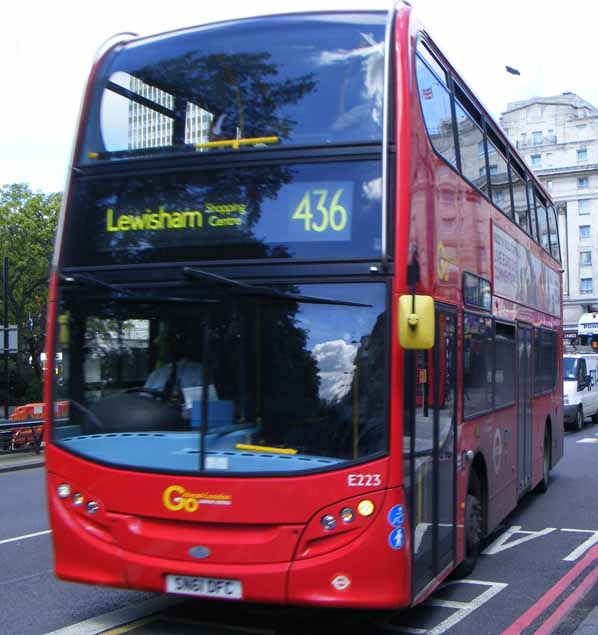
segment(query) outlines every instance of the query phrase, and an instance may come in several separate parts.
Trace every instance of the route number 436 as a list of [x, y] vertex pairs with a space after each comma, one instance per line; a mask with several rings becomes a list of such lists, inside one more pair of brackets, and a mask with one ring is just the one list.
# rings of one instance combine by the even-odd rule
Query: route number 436
[[347, 224], [347, 209], [339, 202], [343, 193], [343, 189], [337, 189], [333, 194], [327, 189], [314, 189], [305, 193], [292, 216], [292, 220], [303, 221], [303, 225], [304, 231], [324, 232], [330, 229], [337, 232], [344, 230]]

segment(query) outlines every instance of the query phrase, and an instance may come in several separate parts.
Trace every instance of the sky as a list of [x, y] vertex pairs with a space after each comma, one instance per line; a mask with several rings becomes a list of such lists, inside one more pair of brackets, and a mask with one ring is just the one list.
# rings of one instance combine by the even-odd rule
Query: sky
[[[94, 3], [65, 0], [21, 0], [4, 4], [0, 27], [0, 73], [2, 84], [0, 103], [0, 186], [18, 182], [47, 193], [63, 190], [84, 85], [95, 53], [100, 45], [115, 33], [126, 31], [146, 35], [223, 19], [300, 10], [320, 10], [330, 8], [388, 8], [388, 3], [377, 0], [304, 0], [292, 3], [287, 0], [254, 0], [242, 3], [226, 0], [220, 2], [133, 0], [103, 0]], [[411, 0], [412, 6], [431, 36], [496, 120], [511, 101], [572, 91], [598, 107], [598, 83], [594, 69], [598, 4], [595, 0], [570, 0], [566, 3], [554, 0]], [[516, 68], [522, 75], [516, 76], [505, 72], [506, 65]]]

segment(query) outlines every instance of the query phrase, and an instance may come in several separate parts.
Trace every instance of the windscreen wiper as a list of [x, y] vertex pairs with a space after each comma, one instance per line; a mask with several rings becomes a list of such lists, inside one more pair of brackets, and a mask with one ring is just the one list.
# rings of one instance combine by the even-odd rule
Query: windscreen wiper
[[296, 301], [305, 303], [316, 304], [348, 306], [363, 307], [370, 307], [373, 305], [354, 302], [311, 296], [280, 291], [272, 288], [242, 282], [199, 269], [191, 267], [182, 267], [182, 274], [189, 278], [204, 280], [215, 285], [232, 288], [239, 292], [249, 295], [253, 295], [288, 301]]
[[218, 303], [218, 300], [205, 298], [188, 298], [164, 295], [140, 293], [133, 291], [108, 283], [88, 274], [61, 274], [61, 279], [68, 283], [79, 283], [87, 286], [91, 286], [110, 291], [114, 294], [113, 299], [118, 300], [124, 300], [134, 302], [157, 302], [176, 303], [199, 304], [207, 304]]

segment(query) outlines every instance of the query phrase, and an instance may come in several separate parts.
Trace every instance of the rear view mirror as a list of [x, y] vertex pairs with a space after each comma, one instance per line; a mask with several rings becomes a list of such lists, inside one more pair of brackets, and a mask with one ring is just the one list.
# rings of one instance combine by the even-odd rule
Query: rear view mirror
[[432, 348], [434, 344], [435, 322], [434, 299], [430, 296], [404, 295], [399, 298], [398, 315], [398, 333], [400, 346], [407, 350], [423, 350]]

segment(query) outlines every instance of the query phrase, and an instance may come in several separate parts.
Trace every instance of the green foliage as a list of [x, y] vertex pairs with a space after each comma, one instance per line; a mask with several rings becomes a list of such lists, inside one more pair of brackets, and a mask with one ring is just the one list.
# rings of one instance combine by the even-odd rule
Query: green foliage
[[[4, 257], [9, 258], [8, 302], [9, 322], [19, 327], [19, 353], [15, 361], [19, 378], [28, 385], [34, 377], [41, 378], [40, 356], [43, 351], [48, 290], [49, 270], [61, 197], [60, 193], [47, 194], [32, 191], [27, 184], [11, 184], [0, 188], [0, 268]], [[4, 294], [2, 289], [0, 304], [4, 312], [3, 302]], [[33, 389], [36, 395], [39, 389]]]
[[25, 393], [19, 398], [19, 404], [38, 403], [43, 401], [43, 386], [42, 379], [34, 375], [29, 382], [26, 389]]

